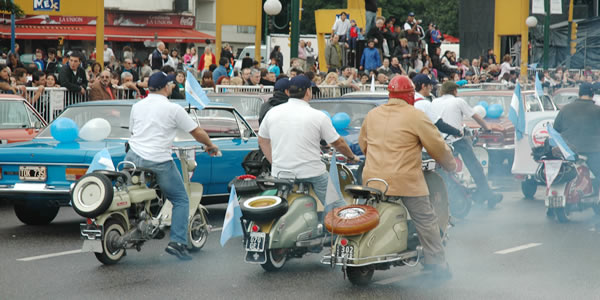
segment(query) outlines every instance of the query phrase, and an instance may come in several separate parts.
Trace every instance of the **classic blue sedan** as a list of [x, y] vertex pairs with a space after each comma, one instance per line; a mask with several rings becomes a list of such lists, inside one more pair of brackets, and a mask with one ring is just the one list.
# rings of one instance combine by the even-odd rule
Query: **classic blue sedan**
[[[106, 147], [109, 151], [115, 166], [125, 158], [125, 143], [130, 138], [129, 125], [130, 110], [135, 101], [125, 100], [123, 101], [93, 101], [70, 106], [59, 116], [72, 119], [80, 128], [91, 119], [102, 118], [111, 124], [111, 134], [104, 140], [97, 142], [85, 141], [79, 138], [71, 143], [60, 143], [51, 136], [50, 125], [31, 141], [0, 146], [0, 199], [14, 202], [16, 215], [25, 224], [37, 225], [50, 223], [58, 213], [59, 207], [70, 205], [70, 186], [86, 172], [95, 154]], [[223, 153], [223, 157], [211, 157], [206, 153], [199, 151], [196, 155], [197, 168], [192, 176], [192, 181], [204, 184], [204, 196], [218, 196], [228, 194], [227, 183], [234, 177], [244, 173], [241, 163], [248, 152], [258, 149], [257, 137], [245, 119], [229, 104], [213, 103], [201, 110], [188, 106], [185, 101], [174, 101], [189, 110], [189, 114], [209, 135]], [[175, 146], [185, 146], [197, 143], [189, 133], [179, 131], [174, 142]]]

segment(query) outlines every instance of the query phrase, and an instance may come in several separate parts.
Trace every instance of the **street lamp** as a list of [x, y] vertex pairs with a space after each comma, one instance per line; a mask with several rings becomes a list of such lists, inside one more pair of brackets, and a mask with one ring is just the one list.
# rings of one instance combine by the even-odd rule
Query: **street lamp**
[[278, 15], [281, 11], [282, 9], [282, 5], [280, 1], [278, 0], [268, 0], [264, 3], [263, 8], [266, 14], [270, 16]]
[[[291, 58], [296, 58], [298, 55], [299, 31], [299, 26], [300, 0], [291, 0], [291, 20], [290, 25], [291, 29], [290, 44], [290, 54]], [[282, 8], [282, 3], [278, 0], [267, 0], [263, 6], [265, 13], [271, 16], [277, 15], [281, 12]], [[265, 32], [268, 30], [268, 26], [264, 26], [266, 27]], [[266, 33], [265, 35], [265, 41], [266, 39]]]
[[530, 28], [536, 27], [538, 22], [537, 18], [533, 16], [529, 16], [526, 20], [526, 25]]

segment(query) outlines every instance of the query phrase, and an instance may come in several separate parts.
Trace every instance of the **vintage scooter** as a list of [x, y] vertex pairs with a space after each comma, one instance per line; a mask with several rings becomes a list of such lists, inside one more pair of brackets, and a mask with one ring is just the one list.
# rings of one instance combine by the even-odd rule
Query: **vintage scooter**
[[[308, 253], [320, 253], [325, 245], [331, 242], [331, 236], [326, 234], [319, 217], [319, 211], [323, 207], [317, 199], [310, 184], [297, 182], [293, 173], [283, 172], [276, 177], [260, 177], [254, 180], [264, 191], [261, 195], [240, 200], [240, 206], [242, 213], [242, 225], [244, 230], [245, 262], [253, 264], [259, 264], [267, 271], [277, 271], [283, 267], [288, 258], [300, 258]], [[341, 186], [354, 183], [354, 178], [351, 171], [344, 165], [336, 164]], [[349, 194], [343, 193], [347, 201], [351, 199]]]
[[[117, 263], [126, 253], [126, 249], [133, 248], [139, 251], [145, 242], [152, 239], [161, 239], [165, 234], [161, 229], [171, 224], [171, 216], [172, 204], [161, 196], [160, 191], [157, 185], [154, 172], [148, 169], [136, 167], [132, 162], [124, 161], [118, 164], [116, 171], [97, 170], [82, 177], [75, 183], [71, 191], [73, 208], [80, 215], [87, 218], [87, 222], [80, 225], [81, 236], [84, 241], [82, 249], [85, 252], [93, 252], [98, 260], [104, 264], [109, 265]], [[181, 166], [181, 172], [189, 199], [188, 250], [197, 251], [205, 245], [210, 229], [206, 216], [207, 210], [201, 203], [203, 188], [202, 184], [190, 181], [189, 173], [193, 172], [196, 168], [195, 155], [196, 150], [204, 151], [202, 146], [192, 146], [190, 147], [172, 147], [177, 152]]]
[[[327, 215], [325, 222], [327, 230], [338, 236], [332, 247], [332, 253], [323, 257], [321, 263], [333, 266], [341, 266], [343, 272], [353, 285], [366, 285], [370, 282], [375, 270], [383, 270], [388, 269], [392, 266], [417, 266], [422, 258], [423, 253], [414, 224], [411, 220], [407, 210], [401, 201], [392, 201], [385, 194], [389, 185], [383, 180], [374, 178], [367, 181], [364, 186], [352, 185], [346, 186], [345, 190], [353, 195], [355, 204], [335, 209]], [[447, 194], [443, 179], [437, 173], [433, 172], [436, 164], [434, 160], [423, 161], [423, 167], [430, 194], [430, 199], [438, 217], [440, 232], [444, 245], [447, 239], [447, 230], [449, 226], [449, 211]], [[369, 187], [372, 183], [378, 183], [385, 186], [385, 190]]]

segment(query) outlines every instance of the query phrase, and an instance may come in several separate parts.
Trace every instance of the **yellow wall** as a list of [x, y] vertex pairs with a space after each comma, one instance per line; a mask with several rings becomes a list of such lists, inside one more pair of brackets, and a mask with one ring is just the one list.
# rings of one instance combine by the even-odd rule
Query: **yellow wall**
[[319, 54], [319, 62], [320, 70], [326, 72], [325, 47], [326, 47], [325, 34], [331, 34], [333, 25], [336, 19], [336, 15], [340, 14], [341, 12], [345, 12], [349, 14], [349, 19], [356, 21], [358, 27], [364, 29], [366, 18], [364, 7], [363, 9], [323, 9], [315, 11], [316, 32], [318, 41]]
[[261, 54], [260, 50], [261, 44], [262, 15], [263, 11], [261, 0], [218, 0], [216, 10], [216, 47], [217, 61], [220, 56], [222, 39], [222, 25], [228, 25], [251, 26], [256, 26], [255, 43], [255, 58], [257, 61], [261, 61]]
[[527, 75], [528, 55], [528, 28], [525, 22], [526, 19], [529, 15], [529, 0], [495, 0], [495, 18], [494, 53], [496, 54], [498, 63], [501, 63], [502, 59], [501, 54], [501, 36], [513, 35], [521, 35], [521, 75]]

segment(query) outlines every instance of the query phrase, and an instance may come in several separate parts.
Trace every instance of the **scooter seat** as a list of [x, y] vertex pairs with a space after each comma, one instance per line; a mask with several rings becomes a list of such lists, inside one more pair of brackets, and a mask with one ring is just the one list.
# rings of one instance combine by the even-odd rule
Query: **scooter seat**
[[380, 190], [375, 188], [358, 185], [347, 185], [344, 190], [349, 193], [355, 198], [366, 198], [372, 195], [379, 199], [383, 198], [383, 192]]
[[286, 188], [290, 189], [294, 186], [295, 180], [293, 179], [278, 178], [272, 177], [269, 177], [265, 178], [257, 178], [256, 181], [259, 186], [264, 190], [273, 189], [279, 189], [283, 187], [288, 187]]

